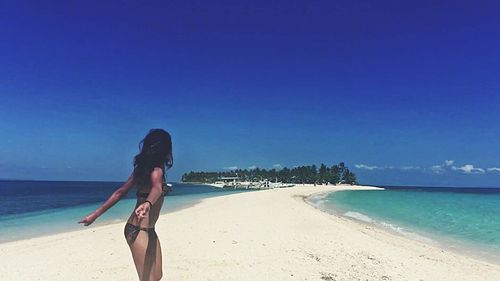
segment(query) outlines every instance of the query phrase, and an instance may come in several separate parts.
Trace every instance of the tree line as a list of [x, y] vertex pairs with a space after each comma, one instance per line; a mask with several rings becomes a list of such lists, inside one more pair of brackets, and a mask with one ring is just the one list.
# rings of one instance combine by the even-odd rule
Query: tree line
[[182, 177], [182, 182], [189, 182], [212, 183], [219, 181], [221, 177], [238, 177], [240, 181], [258, 181], [265, 180], [299, 184], [301, 183], [310, 184], [323, 184], [330, 183], [334, 184], [338, 183], [355, 184], [357, 183], [356, 175], [347, 168], [343, 162], [329, 167], [322, 163], [318, 169], [316, 165], [294, 167], [291, 169], [285, 167], [281, 169], [272, 169], [268, 170], [259, 168], [253, 169], [239, 169], [221, 172], [193, 172], [185, 173]]

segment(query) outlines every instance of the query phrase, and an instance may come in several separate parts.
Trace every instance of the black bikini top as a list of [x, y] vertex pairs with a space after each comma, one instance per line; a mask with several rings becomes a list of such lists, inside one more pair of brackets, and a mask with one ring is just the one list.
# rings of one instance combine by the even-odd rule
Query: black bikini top
[[[166, 196], [171, 190], [171, 188], [166, 184], [168, 183], [164, 182], [162, 184], [162, 196]], [[138, 197], [147, 198], [149, 195], [149, 193], [141, 193], [137, 192], [136, 195]]]

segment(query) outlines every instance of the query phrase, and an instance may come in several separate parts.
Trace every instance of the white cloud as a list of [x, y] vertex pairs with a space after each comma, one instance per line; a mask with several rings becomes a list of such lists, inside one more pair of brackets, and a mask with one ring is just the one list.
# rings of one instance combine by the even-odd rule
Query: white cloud
[[272, 167], [277, 170], [280, 170], [284, 167], [280, 164], [274, 164]]
[[464, 174], [485, 174], [486, 171], [491, 172], [496, 172], [500, 173], [500, 168], [495, 167], [484, 169], [479, 167], [475, 167], [471, 164], [466, 164], [462, 166], [454, 166], [455, 160], [445, 160], [442, 164], [438, 165], [434, 165], [428, 168], [424, 167], [414, 166], [380, 166], [361, 164], [355, 164], [355, 168], [372, 171], [377, 170], [391, 170], [410, 171], [414, 171], [431, 172], [437, 174], [443, 174], [447, 172], [454, 172], [452, 171], [460, 172]]
[[484, 174], [485, 172], [485, 170], [481, 168], [476, 168], [471, 164], [467, 164], [461, 167], [452, 166], [452, 170], [457, 170], [461, 171], [466, 174]]
[[430, 167], [430, 170], [435, 173], [439, 174], [443, 174], [447, 171], [456, 171], [460, 172], [464, 174], [483, 174], [486, 172], [485, 169], [479, 168], [480, 167], [475, 167], [471, 164], [466, 164], [460, 167], [454, 165], [454, 160], [445, 160], [443, 165], [435, 165]]
[[258, 167], [254, 165], [250, 166], [249, 165], [248, 170], [254, 170]]
[[419, 170], [422, 168], [415, 166], [403, 166], [398, 169], [405, 171]]
[[444, 169], [441, 165], [433, 165], [435, 166], [431, 166], [430, 169], [430, 170], [435, 173], [440, 174], [444, 173], [445, 170]]
[[358, 169], [373, 170], [377, 169], [381, 169], [380, 167], [374, 166], [370, 166], [363, 164], [355, 164], [355, 167]]
[[228, 166], [230, 167], [225, 167], [222, 169], [227, 170], [236, 170], [239, 168], [236, 166]]
[[376, 170], [398, 170], [407, 171], [414, 170], [418, 170], [422, 169], [420, 167], [412, 166], [407, 166], [397, 167], [392, 165], [388, 166], [372, 166], [364, 164], [355, 164], [355, 167], [358, 169], [362, 169], [371, 171]]

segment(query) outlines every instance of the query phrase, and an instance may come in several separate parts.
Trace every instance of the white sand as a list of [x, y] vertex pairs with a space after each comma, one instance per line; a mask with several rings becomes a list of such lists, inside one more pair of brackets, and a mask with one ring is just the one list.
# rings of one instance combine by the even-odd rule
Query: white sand
[[[303, 202], [302, 197], [314, 193], [353, 187], [298, 186], [293, 188], [275, 189], [209, 198], [194, 206], [161, 216], [156, 227], [162, 246], [164, 280], [424, 280], [500, 280], [500, 266], [457, 254], [399, 236], [374, 227], [325, 213]], [[96, 227], [90, 226], [82, 230], [26, 240], [0, 244], [0, 280], [138, 280], [128, 247], [123, 236], [123, 223]]]

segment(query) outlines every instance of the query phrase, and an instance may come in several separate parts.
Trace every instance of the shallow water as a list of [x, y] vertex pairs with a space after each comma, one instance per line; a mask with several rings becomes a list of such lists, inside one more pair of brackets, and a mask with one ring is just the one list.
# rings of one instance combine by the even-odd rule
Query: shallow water
[[310, 201], [322, 209], [367, 223], [371, 223], [414, 239], [429, 243], [433, 243], [459, 251], [490, 258], [500, 258], [500, 193], [491, 189], [486, 190], [435, 189], [410, 189], [385, 190], [341, 191], [311, 197]]
[[[118, 182], [73, 182], [51, 181], [0, 181], [0, 232], [0, 243], [68, 231], [83, 229], [84, 225], [76, 223], [82, 218], [100, 206], [117, 187], [124, 183]], [[174, 211], [195, 204], [204, 198], [225, 195], [240, 192], [247, 192], [247, 190], [223, 190], [204, 185], [188, 184], [179, 184], [173, 183], [172, 192], [166, 197], [162, 207], [162, 214]], [[93, 223], [90, 227], [108, 224], [115, 222], [124, 222], [130, 215], [136, 203], [134, 188], [127, 195]]]

